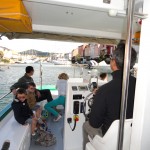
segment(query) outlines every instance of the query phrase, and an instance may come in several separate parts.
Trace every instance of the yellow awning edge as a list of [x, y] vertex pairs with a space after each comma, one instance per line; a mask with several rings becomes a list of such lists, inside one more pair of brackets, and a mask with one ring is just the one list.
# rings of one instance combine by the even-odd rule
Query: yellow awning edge
[[27, 11], [22, 1], [20, 0], [0, 0], [0, 32], [16, 32], [31, 33], [32, 31], [32, 22], [30, 16], [29, 16]]

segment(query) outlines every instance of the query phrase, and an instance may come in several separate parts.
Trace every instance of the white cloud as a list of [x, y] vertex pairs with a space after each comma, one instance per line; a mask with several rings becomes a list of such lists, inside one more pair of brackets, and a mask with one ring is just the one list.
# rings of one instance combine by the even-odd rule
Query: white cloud
[[45, 52], [56, 52], [65, 53], [70, 52], [74, 49], [75, 49], [79, 46], [83, 44], [83, 43], [66, 42], [55, 41], [45, 40], [40, 40], [24, 39], [17, 39], [9, 40], [5, 37], [3, 37], [1, 41], [0, 39], [0, 46], [1, 46], [14, 50], [18, 51], [22, 51], [26, 50], [33, 49]]

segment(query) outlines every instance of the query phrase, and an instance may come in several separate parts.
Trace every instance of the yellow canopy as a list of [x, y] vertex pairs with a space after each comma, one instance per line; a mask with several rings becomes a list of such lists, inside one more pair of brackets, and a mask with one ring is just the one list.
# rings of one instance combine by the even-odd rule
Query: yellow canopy
[[0, 32], [20, 32], [31, 33], [32, 31], [32, 26], [31, 19], [28, 14], [24, 6], [22, 1], [20, 0], [0, 0]]

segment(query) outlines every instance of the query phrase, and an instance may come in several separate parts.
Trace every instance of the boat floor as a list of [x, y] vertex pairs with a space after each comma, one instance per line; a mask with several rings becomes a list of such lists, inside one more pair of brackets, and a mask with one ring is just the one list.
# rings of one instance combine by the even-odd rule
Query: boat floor
[[47, 147], [38, 145], [35, 144], [34, 141], [31, 141], [31, 143], [30, 150], [50, 150], [48, 149], [53, 150], [63, 150], [63, 137], [64, 121], [64, 112], [63, 110], [61, 111], [62, 117], [58, 122], [54, 122], [53, 119], [53, 118], [50, 114], [47, 120], [48, 128], [48, 130], [52, 130], [51, 131], [54, 135], [55, 136], [57, 141], [55, 145]]

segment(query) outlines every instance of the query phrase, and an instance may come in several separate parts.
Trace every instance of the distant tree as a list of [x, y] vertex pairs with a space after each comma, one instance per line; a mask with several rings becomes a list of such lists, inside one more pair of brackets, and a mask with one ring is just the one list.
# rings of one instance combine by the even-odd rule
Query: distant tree
[[81, 58], [80, 54], [77, 54], [75, 57], [78, 63], [80, 63], [80, 56]]
[[5, 63], [9, 63], [11, 61], [7, 59], [2, 59], [1, 61]]
[[4, 55], [4, 54], [1, 50], [0, 52], [0, 59], [2, 59]]
[[105, 61], [105, 55], [100, 55], [99, 58], [99, 62], [103, 61], [104, 59]]

